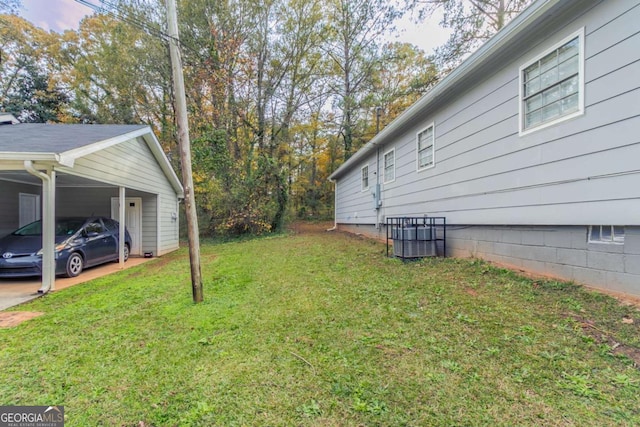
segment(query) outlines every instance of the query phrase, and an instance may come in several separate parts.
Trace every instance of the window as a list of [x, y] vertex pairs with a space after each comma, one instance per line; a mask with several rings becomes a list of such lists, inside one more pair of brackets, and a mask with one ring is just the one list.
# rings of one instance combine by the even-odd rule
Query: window
[[520, 70], [520, 89], [521, 99], [520, 134], [525, 133], [531, 130], [542, 128], [583, 113], [584, 96], [583, 83], [584, 79], [583, 62], [584, 29], [563, 41], [534, 60], [527, 63]]
[[624, 226], [600, 225], [595, 225], [589, 227], [589, 243], [624, 243], [625, 231]]
[[369, 187], [369, 174], [368, 165], [366, 165], [361, 168], [361, 191], [366, 191]]
[[87, 234], [92, 233], [96, 233], [100, 234], [104, 232], [104, 228], [101, 223], [97, 222], [93, 222], [88, 224], [85, 228], [85, 233]]
[[118, 223], [112, 219], [105, 218], [103, 221], [104, 224], [106, 229], [111, 231], [120, 229], [119, 228], [119, 223]]
[[395, 149], [392, 149], [384, 154], [384, 183], [391, 182], [395, 180]]
[[417, 169], [422, 170], [434, 166], [434, 125], [431, 125], [417, 134]]

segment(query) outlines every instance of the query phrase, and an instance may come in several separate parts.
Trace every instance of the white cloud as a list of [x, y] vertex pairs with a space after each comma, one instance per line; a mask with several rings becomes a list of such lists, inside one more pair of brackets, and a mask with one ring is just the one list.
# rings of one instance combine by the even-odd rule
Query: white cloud
[[70, 29], [77, 29], [80, 20], [85, 16], [92, 13], [92, 9], [73, 0], [22, 0], [24, 8], [19, 14], [37, 26], [47, 30], [53, 30], [59, 32]]

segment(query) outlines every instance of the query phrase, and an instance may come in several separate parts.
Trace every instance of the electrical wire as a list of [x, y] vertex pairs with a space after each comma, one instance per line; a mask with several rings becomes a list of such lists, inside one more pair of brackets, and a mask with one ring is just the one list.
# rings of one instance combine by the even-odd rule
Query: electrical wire
[[146, 21], [132, 16], [124, 12], [120, 11], [119, 5], [105, 0], [100, 0], [101, 6], [94, 4], [87, 0], [73, 0], [76, 2], [86, 6], [92, 9], [98, 13], [106, 14], [116, 19], [124, 22], [144, 31], [150, 35], [159, 38], [167, 43], [172, 40], [178, 43], [179, 47], [185, 48], [195, 55], [200, 61], [204, 62], [209, 59], [203, 56], [201, 52], [197, 49], [181, 40], [177, 37], [173, 37], [166, 32], [158, 28]]
[[170, 35], [159, 29], [154, 27], [149, 23], [124, 13], [120, 11], [118, 5], [111, 3], [107, 1], [101, 0], [101, 6], [86, 0], [74, 0], [78, 3], [93, 9], [95, 12], [108, 15], [118, 20], [122, 21], [131, 25], [163, 40], [166, 41], [174, 39], [179, 42], [176, 38], [170, 36]]

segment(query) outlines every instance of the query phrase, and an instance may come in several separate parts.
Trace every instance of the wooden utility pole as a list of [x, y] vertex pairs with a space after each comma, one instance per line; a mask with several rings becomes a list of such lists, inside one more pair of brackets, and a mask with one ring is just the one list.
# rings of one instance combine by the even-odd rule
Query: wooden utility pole
[[187, 223], [193, 299], [195, 303], [202, 302], [203, 298], [202, 280], [200, 262], [200, 250], [198, 224], [193, 185], [190, 141], [189, 136], [187, 112], [183, 73], [179, 47], [179, 42], [176, 7], [175, 0], [166, 0], [170, 52], [173, 80], [173, 87], [179, 147], [185, 197], [186, 219]]

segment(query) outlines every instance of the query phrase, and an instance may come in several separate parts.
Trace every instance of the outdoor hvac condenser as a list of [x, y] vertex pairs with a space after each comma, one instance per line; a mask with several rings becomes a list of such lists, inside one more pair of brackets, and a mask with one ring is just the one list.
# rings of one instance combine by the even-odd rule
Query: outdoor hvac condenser
[[446, 235], [446, 221], [444, 217], [402, 217], [400, 218], [387, 218], [387, 255], [389, 255], [389, 242], [392, 241], [393, 251], [393, 256], [404, 259], [428, 257], [441, 255], [445, 257], [446, 249], [445, 239]]

